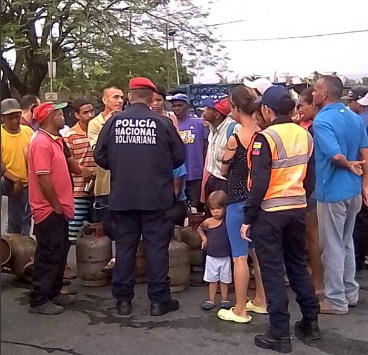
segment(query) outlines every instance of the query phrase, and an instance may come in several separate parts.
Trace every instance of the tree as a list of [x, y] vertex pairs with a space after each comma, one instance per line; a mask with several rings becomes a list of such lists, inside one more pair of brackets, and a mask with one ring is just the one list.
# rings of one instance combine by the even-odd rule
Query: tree
[[[190, 76], [181, 69], [186, 65], [192, 73], [206, 65], [214, 66], [223, 61], [219, 54], [223, 49], [213, 38], [211, 30], [200, 24], [209, 15], [199, 6], [195, 6], [188, 0], [131, 0], [126, 2], [101, 0], [66, 0], [62, 1], [54, 0], [2, 0], [1, 52], [2, 88], [8, 96], [13, 87], [22, 95], [28, 92], [38, 94], [48, 71], [49, 49], [49, 41], [52, 34], [53, 40], [52, 46], [54, 58], [58, 64], [58, 78], [61, 71], [64, 76], [56, 81], [63, 85], [67, 84], [68, 80], [79, 82], [82, 90], [88, 81], [92, 78], [108, 80], [107, 75], [108, 60], [120, 64], [144, 53], [151, 53], [153, 57], [159, 53], [160, 65], [165, 64], [167, 77], [172, 69], [172, 54], [164, 50], [171, 40], [168, 34], [172, 29], [176, 31], [175, 38], [178, 48], [178, 55], [181, 61], [180, 68], [185, 78], [190, 80]], [[15, 63], [10, 63], [7, 52], [15, 51], [16, 55]], [[113, 51], [117, 43], [117, 37], [123, 40], [116, 47], [122, 49]], [[163, 64], [162, 54], [166, 54], [166, 60]], [[131, 57], [124, 58], [128, 52]], [[111, 73], [110, 81], [115, 76]]]

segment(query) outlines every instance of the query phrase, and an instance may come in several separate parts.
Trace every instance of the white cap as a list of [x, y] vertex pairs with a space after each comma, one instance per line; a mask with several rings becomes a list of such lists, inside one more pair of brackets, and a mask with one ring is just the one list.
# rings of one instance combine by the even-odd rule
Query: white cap
[[255, 89], [262, 95], [263, 95], [266, 90], [271, 86], [273, 85], [271, 81], [265, 78], [260, 78], [253, 81], [253, 82], [246, 79], [244, 79], [244, 82], [243, 82], [245, 86]]
[[362, 106], [368, 106], [368, 92], [365, 96], [358, 100], [357, 101], [358, 104]]

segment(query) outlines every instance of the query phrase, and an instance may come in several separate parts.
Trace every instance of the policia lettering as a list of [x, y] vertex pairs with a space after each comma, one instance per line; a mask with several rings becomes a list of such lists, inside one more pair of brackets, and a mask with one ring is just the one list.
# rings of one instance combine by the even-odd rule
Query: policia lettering
[[157, 136], [156, 131], [157, 127], [155, 121], [148, 119], [140, 119], [136, 120], [128, 119], [117, 119], [115, 123], [115, 144], [139, 144], [156, 145], [156, 138]]

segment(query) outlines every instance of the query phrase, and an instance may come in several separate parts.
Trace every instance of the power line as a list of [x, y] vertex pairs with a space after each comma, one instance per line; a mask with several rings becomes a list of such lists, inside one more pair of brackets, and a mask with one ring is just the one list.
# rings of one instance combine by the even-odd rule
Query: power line
[[368, 29], [364, 29], [362, 30], [355, 30], [351, 31], [339, 32], [320, 34], [312, 35], [292, 36], [284, 37], [264, 38], [242, 39], [237, 40], [239, 39], [217, 40], [220, 42], [254, 42], [271, 41], [278, 40], [299, 39], [309, 38], [324, 37], [329, 36], [342, 35], [360, 33], [368, 32]]
[[226, 25], [231, 24], [238, 23], [246, 21], [246, 19], [242, 19], [238, 20], [230, 21], [221, 23], [206, 25], [202, 27], [212, 27]]

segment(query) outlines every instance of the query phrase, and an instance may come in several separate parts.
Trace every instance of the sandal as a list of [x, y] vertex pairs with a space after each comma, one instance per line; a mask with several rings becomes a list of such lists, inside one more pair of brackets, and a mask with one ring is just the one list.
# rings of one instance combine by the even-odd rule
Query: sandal
[[254, 304], [250, 299], [246, 304], [246, 309], [248, 312], [252, 312], [260, 314], [268, 314], [267, 309], [265, 308], [260, 307], [255, 305]]
[[221, 302], [220, 308], [222, 309], [226, 309], [227, 310], [231, 309], [231, 302], [227, 300], [228, 301], [225, 301]]
[[243, 323], [243, 324], [251, 322], [252, 318], [250, 315], [247, 315], [247, 317], [241, 317], [237, 315], [233, 312], [234, 308], [235, 307], [233, 307], [228, 310], [224, 309], [220, 309], [217, 314], [218, 318], [222, 320], [228, 321], [232, 321], [238, 323]]
[[213, 309], [214, 307], [215, 309], [215, 304], [210, 301], [205, 301], [201, 306], [202, 309], [208, 311]]

